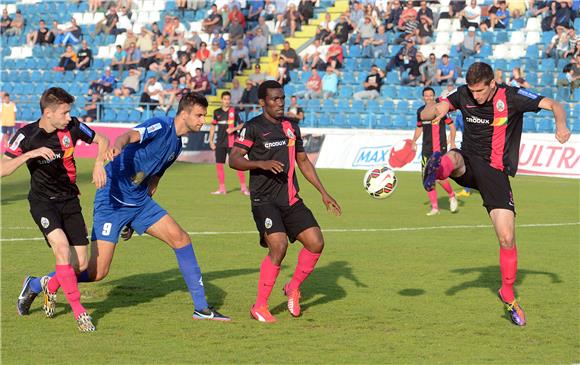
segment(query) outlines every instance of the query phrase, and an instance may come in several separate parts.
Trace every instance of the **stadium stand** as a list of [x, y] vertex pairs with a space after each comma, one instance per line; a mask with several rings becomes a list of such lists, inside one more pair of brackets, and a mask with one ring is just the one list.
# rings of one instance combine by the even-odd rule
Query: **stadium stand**
[[[477, 5], [482, 9], [481, 26], [474, 32], [482, 44], [478, 51], [466, 56], [461, 67], [461, 45], [466, 45], [467, 30], [462, 24], [461, 2], [448, 1], [427, 2], [428, 11], [423, 11], [421, 2], [403, 3], [403, 11], [392, 8], [395, 1], [376, 1], [316, 0], [310, 21], [302, 20], [292, 36], [291, 24], [304, 10], [304, 0], [273, 0], [271, 9], [263, 10], [268, 36], [268, 50], [235, 76], [243, 86], [257, 64], [281, 77], [275, 70], [282, 68], [287, 72], [283, 80], [287, 97], [304, 90], [311, 71], [302, 67], [292, 68], [271, 64], [283, 49], [284, 40], [302, 57], [312, 50], [314, 39], [321, 38], [323, 43], [318, 49], [322, 60], [319, 64], [322, 76], [328, 60], [324, 57], [333, 44], [323, 44], [329, 39], [340, 39], [340, 79], [337, 94], [327, 99], [299, 99], [299, 105], [305, 108], [304, 126], [312, 127], [413, 129], [415, 110], [420, 104], [423, 74], [427, 67], [420, 68], [419, 62], [428, 62], [429, 54], [434, 54], [438, 66], [444, 54], [449, 56], [456, 83], [460, 83], [469, 65], [477, 61], [486, 61], [505, 75], [513, 75], [516, 66], [522, 74], [518, 80], [503, 79], [515, 85], [524, 79], [532, 90], [563, 102], [567, 110], [571, 129], [577, 131], [574, 121], [579, 115], [580, 89], [577, 81], [567, 82], [567, 74], [562, 71], [568, 63], [578, 61], [578, 1], [573, 1], [569, 22], [546, 30], [546, 16], [537, 9], [528, 9], [518, 17], [513, 17], [519, 10], [515, 10], [505, 29], [489, 29], [485, 19], [493, 18], [500, 9], [497, 1], [478, 0]], [[102, 8], [91, 13], [88, 1], [73, 1], [7, 0], [2, 5], [12, 20], [19, 9], [26, 23], [21, 32], [2, 32], [0, 90], [9, 93], [19, 106], [17, 119], [32, 120], [39, 117], [38, 100], [40, 91], [52, 86], [59, 86], [71, 91], [77, 98], [75, 114], [84, 115], [83, 106], [93, 100], [90, 90], [91, 82], [99, 79], [115, 57], [141, 59], [151, 51], [151, 44], [141, 40], [144, 32], [153, 33], [153, 43], [158, 43], [161, 56], [170, 53], [177, 62], [177, 54], [183, 52], [194, 58], [197, 53], [201, 65], [212, 52], [210, 43], [216, 38], [227, 56], [235, 46], [232, 37], [243, 39], [246, 47], [254, 36], [252, 29], [261, 24], [256, 17], [250, 18], [254, 1], [206, 1], [195, 9], [180, 9], [172, 0], [142, 0], [102, 2]], [[99, 100], [97, 120], [108, 122], [137, 122], [153, 114], [175, 113], [175, 108], [137, 109], [148, 78], [165, 74], [152, 71], [148, 64], [137, 63], [140, 67], [138, 89], [129, 95], [116, 95], [105, 92]], [[405, 50], [404, 42], [418, 40], [412, 47], [421, 55], [407, 58], [385, 75], [378, 97], [374, 99], [353, 100], [353, 95], [363, 89], [363, 84], [372, 64], [384, 71], [392, 57]], [[73, 45], [78, 55], [82, 40], [86, 40], [93, 55], [92, 65], [84, 70], [62, 71], [59, 66], [64, 49], [63, 42]], [[211, 86], [206, 92], [210, 103], [209, 116], [219, 105], [219, 93], [232, 88], [232, 80], [228, 78], [213, 84], [211, 69], [204, 68], [203, 72]], [[209, 34], [204, 22], [215, 3], [223, 17], [233, 19], [220, 39], [214, 34]], [[373, 58], [365, 41], [375, 34], [380, 23], [397, 31], [386, 31], [385, 53]], [[530, 132], [553, 132], [553, 124], [543, 112], [527, 117], [524, 130]], [[37, 31], [42, 19], [53, 33], [56, 44], [45, 43], [30, 45], [28, 35]], [[127, 30], [92, 35], [98, 27], [105, 29], [113, 6], [119, 19], [115, 28]], [[113, 70], [119, 89], [133, 67], [127, 64], [120, 70]], [[337, 24], [344, 24], [345, 17], [349, 26], [345, 34], [333, 33]], [[170, 89], [172, 77], [158, 78], [165, 90]], [[393, 24], [393, 16], [399, 14], [403, 18], [417, 21]], [[432, 14], [432, 25], [420, 23], [421, 15]], [[202, 41], [209, 45], [208, 55], [197, 52]], [[446, 89], [446, 81], [433, 84], [438, 94]], [[546, 53], [552, 42], [557, 42], [554, 55], [548, 58]], [[139, 54], [127, 49], [133, 41], [138, 44]], [[240, 6], [242, 16], [232, 14], [234, 6]], [[167, 29], [171, 33], [166, 41], [154, 41], [163, 37]], [[70, 24], [72, 19], [76, 20], [82, 35]], [[188, 85], [181, 84], [179, 88], [196, 86], [187, 76]], [[124, 50], [116, 56], [116, 45], [121, 45]], [[160, 103], [166, 106], [171, 93]], [[194, 74], [194, 61], [187, 71]], [[364, 24], [365, 16], [372, 21]], [[511, 0], [508, 8], [518, 0]]]

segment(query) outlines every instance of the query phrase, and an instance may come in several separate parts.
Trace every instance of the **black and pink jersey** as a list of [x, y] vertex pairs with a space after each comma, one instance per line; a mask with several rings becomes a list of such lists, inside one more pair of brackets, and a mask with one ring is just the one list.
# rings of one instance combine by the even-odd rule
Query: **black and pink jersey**
[[284, 164], [284, 172], [276, 174], [269, 171], [258, 169], [250, 170], [250, 188], [252, 205], [260, 205], [266, 203], [275, 203], [281, 206], [291, 206], [301, 200], [298, 195], [299, 189], [296, 173], [296, 154], [304, 151], [303, 143], [298, 123], [284, 119], [278, 123], [274, 123], [266, 119], [262, 114], [248, 121], [244, 126], [235, 142], [235, 146], [246, 149], [249, 161], [258, 161], [275, 160]]
[[216, 147], [226, 147], [230, 148], [233, 147], [236, 133], [228, 134], [226, 130], [231, 127], [235, 127], [241, 123], [241, 119], [238, 113], [234, 107], [231, 107], [226, 111], [221, 108], [214, 111], [213, 119], [212, 124], [217, 126], [217, 140]]
[[445, 153], [447, 150], [447, 146], [446, 125], [449, 125], [453, 123], [452, 119], [447, 115], [445, 119], [434, 124], [432, 121], [421, 121], [420, 113], [424, 110], [425, 106], [422, 106], [417, 109], [417, 127], [422, 129], [422, 154], [429, 156], [434, 152], [438, 152]]
[[462, 85], [442, 100], [450, 103], [450, 111], [459, 109], [463, 115], [464, 129], [461, 150], [479, 157], [488, 162], [491, 166], [512, 176], [516, 175], [519, 158], [519, 151], [522, 129], [524, 112], [536, 112], [540, 111], [539, 104], [543, 97], [527, 90], [504, 85], [499, 85], [492, 99], [481, 106], [477, 104], [467, 86]]
[[27, 125], [19, 129], [11, 140], [5, 153], [7, 157], [15, 158], [29, 151], [42, 147], [47, 147], [55, 153], [55, 158], [49, 162], [41, 158], [29, 159], [26, 163], [31, 175], [31, 187], [28, 199], [53, 200], [66, 200], [75, 197], [80, 193], [76, 183], [76, 166], [74, 158], [74, 150], [78, 140], [91, 144], [96, 133], [85, 124], [73, 117], [65, 129], [48, 133], [39, 126], [39, 121]]

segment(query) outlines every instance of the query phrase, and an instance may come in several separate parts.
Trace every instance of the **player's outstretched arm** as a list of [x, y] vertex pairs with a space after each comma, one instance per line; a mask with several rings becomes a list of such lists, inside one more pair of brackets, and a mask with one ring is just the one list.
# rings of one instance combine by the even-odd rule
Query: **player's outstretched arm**
[[211, 150], [215, 150], [216, 148], [216, 146], [214, 142], [215, 128], [216, 127], [212, 124], [210, 127], [209, 136], [209, 143]]
[[452, 123], [448, 125], [450, 130], [449, 139], [450, 149], [455, 149], [456, 147], [455, 141], [456, 135], [456, 129], [454, 124]]
[[27, 161], [32, 158], [42, 158], [48, 161], [55, 159], [55, 153], [50, 149], [46, 147], [40, 147], [40, 148], [33, 150], [27, 152], [17, 157], [13, 158], [4, 155], [0, 161], [0, 176], [4, 177], [11, 175], [15, 171], [22, 165]]
[[307, 156], [306, 152], [298, 152], [296, 156], [296, 161], [299, 168], [306, 179], [321, 193], [323, 202], [328, 210], [334, 214], [339, 215], [341, 214], [341, 208], [337, 202], [327, 193], [316, 172], [316, 170]]
[[110, 143], [108, 137], [98, 133], [95, 133], [95, 136], [92, 142], [98, 144], [98, 153], [96, 158], [94, 167], [93, 172], [93, 179], [92, 181], [95, 185], [97, 189], [102, 188], [106, 183], [106, 173], [104, 167], [106, 159], [106, 155], [109, 148]]
[[280, 173], [284, 171], [284, 165], [280, 162], [275, 160], [257, 161], [250, 161], [244, 157], [247, 152], [243, 149], [239, 147], [234, 146], [231, 151], [229, 158], [229, 166], [236, 170], [243, 171], [257, 169], [261, 169], [269, 171], [275, 174]]
[[555, 136], [557, 140], [561, 143], [567, 142], [570, 137], [571, 133], [566, 125], [566, 113], [564, 109], [560, 103], [552, 99], [548, 98], [543, 98], [540, 102], [538, 106], [543, 109], [548, 110], [553, 112], [555, 120], [556, 130]]
[[141, 142], [141, 135], [138, 131], [134, 130], [129, 130], [120, 136], [116, 138], [114, 145], [106, 151], [105, 159], [111, 161], [122, 152], [122, 151], [127, 144], [132, 143]]
[[423, 110], [420, 115], [422, 121], [438, 121], [444, 118], [449, 111], [449, 104], [444, 101], [439, 103], [426, 106]]
[[420, 127], [416, 127], [414, 134], [412, 138], [412, 147], [415, 152], [417, 149], [417, 147], [416, 142], [421, 135], [422, 133], [422, 128]]

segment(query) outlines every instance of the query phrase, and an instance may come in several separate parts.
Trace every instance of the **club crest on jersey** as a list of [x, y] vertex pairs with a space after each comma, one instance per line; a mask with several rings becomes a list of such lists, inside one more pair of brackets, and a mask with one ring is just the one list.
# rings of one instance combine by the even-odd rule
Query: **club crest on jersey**
[[62, 144], [64, 147], [65, 148], [70, 148], [71, 146], [71, 141], [68, 135], [64, 135], [62, 139]]
[[270, 229], [272, 226], [272, 220], [270, 218], [266, 218], [265, 221], [265, 227], [266, 229]]
[[505, 105], [503, 101], [502, 100], [498, 100], [496, 104], [496, 108], [498, 112], [503, 112], [505, 109]]
[[42, 227], [46, 229], [50, 224], [49, 220], [45, 217], [42, 217], [40, 222]]
[[291, 129], [287, 129], [286, 134], [289, 139], [294, 139], [296, 138], [294, 134]]

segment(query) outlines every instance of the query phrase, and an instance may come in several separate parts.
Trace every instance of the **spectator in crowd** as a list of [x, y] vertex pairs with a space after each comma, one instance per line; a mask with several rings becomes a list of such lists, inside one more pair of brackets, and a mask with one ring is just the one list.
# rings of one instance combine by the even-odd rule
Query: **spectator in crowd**
[[325, 59], [326, 54], [322, 45], [321, 47], [321, 42], [319, 39], [315, 39], [312, 44], [307, 47], [304, 51], [302, 57], [303, 70], [306, 71], [312, 68], [316, 68], [320, 69], [319, 66], [324, 66], [326, 57]]
[[250, 40], [248, 45], [251, 58], [258, 59], [267, 52], [268, 44], [268, 40], [266, 36], [265, 37], [261, 28], [257, 28], [254, 37]]
[[288, 68], [285, 60], [284, 59], [280, 59], [278, 67], [278, 75], [276, 79], [275, 80], [283, 86], [287, 84], [291, 81], [289, 69]]
[[141, 72], [137, 69], [129, 69], [129, 74], [123, 81], [121, 87], [114, 90], [113, 92], [115, 96], [124, 98], [134, 94], [140, 89], [140, 78]]
[[382, 85], [382, 81], [385, 75], [374, 63], [371, 67], [371, 72], [367, 75], [366, 79], [363, 84], [365, 90], [357, 92], [353, 94], [353, 99], [357, 100], [368, 99], [374, 99], [380, 97], [380, 89]]
[[576, 54], [575, 58], [572, 63], [566, 65], [563, 70], [564, 76], [563, 78], [559, 79], [557, 85], [563, 88], [568, 87], [570, 91], [570, 98], [572, 99], [574, 96], [574, 91], [576, 88], [580, 88], [580, 55]]
[[523, 76], [521, 69], [518, 67], [514, 67], [512, 71], [512, 74], [508, 84], [511, 86], [528, 89], [532, 86], [527, 82]]
[[342, 13], [336, 23], [332, 35], [333, 39], [338, 39], [341, 44], [345, 44], [348, 40], [350, 34], [354, 29], [355, 27], [346, 13]]
[[249, 79], [248, 81], [247, 79], [245, 88], [243, 91], [242, 96], [240, 100], [240, 103], [245, 105], [250, 104], [254, 105], [258, 104], [258, 88], [254, 87]]
[[320, 40], [324, 44], [330, 44], [333, 38], [332, 35], [336, 24], [331, 18], [331, 14], [327, 12], [325, 15], [325, 19], [318, 25], [316, 32], [315, 39]]
[[242, 25], [237, 17], [233, 17], [229, 25], [229, 39], [232, 41], [243, 40], [245, 35], [243, 26]]
[[570, 28], [573, 17], [573, 13], [569, 5], [568, 1], [558, 1], [559, 7], [556, 12], [555, 17], [553, 17], [552, 29], [561, 26], [566, 28]]
[[449, 61], [449, 57], [446, 53], [442, 57], [441, 63], [438, 67], [437, 72], [435, 77], [436, 81], [439, 85], [450, 83], [455, 83], [455, 66]]
[[564, 27], [561, 26], [556, 28], [556, 35], [552, 37], [552, 39], [545, 51], [545, 56], [554, 58], [556, 64], [556, 68], [559, 68], [559, 62], [560, 58], [566, 57], [570, 50], [569, 34]]
[[193, 77], [196, 76], [196, 71], [198, 68], [203, 69], [203, 62], [199, 59], [197, 58], [195, 54], [194, 54], [188, 63], [187, 62], [186, 69], [188, 74]]
[[162, 62], [156, 66], [154, 66], [158, 64], [151, 64], [150, 69], [158, 74], [160, 78], [166, 82], [169, 82], [173, 80], [178, 80], [179, 83], [179, 77], [177, 77], [177, 64], [172, 58], [170, 54], [162, 55]]
[[50, 32], [48, 28], [46, 28], [46, 24], [44, 20], [39, 20], [39, 28], [35, 31], [32, 32], [27, 35], [27, 43], [29, 47], [36, 45], [42, 46], [48, 44], [52, 44], [54, 41], [54, 35]]
[[195, 70], [195, 74], [192, 79], [192, 86], [191, 91], [199, 93], [206, 95], [210, 93], [211, 91], [211, 86], [207, 76], [202, 73], [202, 68], [198, 68]]
[[207, 18], [202, 21], [202, 29], [207, 33], [212, 34], [216, 32], [220, 32], [222, 28], [223, 24], [223, 20], [221, 15], [218, 11], [217, 7], [215, 4], [211, 6], [210, 12]]
[[131, 43], [125, 52], [126, 52], [125, 63], [125, 65], [127, 69], [134, 69], [138, 67], [140, 63], [141, 59], [141, 51], [137, 48], [135, 43]]
[[98, 93], [93, 93], [90, 98], [85, 104], [82, 109], [86, 113], [80, 117], [84, 123], [89, 123], [93, 122], [98, 119], [98, 111], [100, 98]]
[[116, 29], [115, 34], [121, 34], [133, 29], [133, 24], [130, 17], [130, 11], [125, 6], [121, 6], [120, 8], [119, 6], [118, 17], [118, 21], [116, 25]]
[[258, 24], [251, 30], [247, 32], [247, 35], [254, 36], [257, 34], [257, 30], [260, 29], [262, 30], [262, 33], [268, 40], [270, 36], [270, 31], [268, 26], [266, 23], [266, 19], [262, 16], [261, 15], [258, 19]]
[[421, 52], [417, 52], [415, 59], [411, 63], [407, 77], [402, 80], [402, 85], [417, 86], [421, 84], [421, 73], [420, 68], [426, 61], [423, 56]]
[[435, 54], [431, 53], [427, 61], [422, 64], [419, 69], [421, 76], [421, 81], [422, 85], [426, 86], [430, 86], [433, 82], [437, 73], [437, 62]]
[[405, 8], [403, 11], [399, 20], [398, 29], [402, 31], [407, 35], [414, 34], [420, 23], [417, 17], [417, 11], [414, 9], [412, 0], [408, 0]]
[[85, 39], [81, 43], [81, 47], [78, 51], [77, 53], [78, 59], [77, 68], [80, 70], [85, 70], [92, 66], [93, 59], [93, 55], [92, 50], [88, 47], [88, 43]]
[[205, 63], [208, 59], [210, 55], [210, 52], [208, 48], [207, 47], [207, 43], [205, 42], [201, 42], [199, 48], [196, 53], [196, 58], [198, 58], [205, 66]]
[[175, 74], [175, 78], [179, 80], [180, 84], [184, 84], [185, 82], [186, 75], [190, 74], [189, 73], [188, 66], [189, 62], [189, 58], [187, 54], [181, 54], [179, 58], [179, 62], [177, 66]]
[[330, 66], [327, 66], [326, 71], [322, 79], [322, 84], [323, 98], [329, 98], [337, 95], [338, 92], [339, 72], [338, 70], [334, 69]]
[[130, 47], [131, 43], [133, 43], [137, 44], [138, 40], [138, 38], [132, 30], [131, 29], [126, 32], [126, 36], [123, 45], [123, 49], [126, 50]]
[[287, 117], [292, 119], [296, 122], [298, 123], [304, 120], [305, 115], [304, 114], [304, 110], [297, 103], [297, 98], [294, 94], [293, 96], [291, 96], [290, 104], [287, 109], [286, 116]]
[[248, 21], [252, 21], [253, 22], [258, 20], [260, 16], [260, 15], [264, 9], [264, 1], [262, 0], [249, 0], [248, 3], [249, 7], [248, 8]]
[[247, 69], [250, 65], [249, 52], [248, 48], [244, 45], [242, 40], [237, 40], [236, 45], [231, 52], [230, 63], [230, 71], [232, 78], [236, 75], [242, 75], [242, 70]]
[[122, 74], [126, 60], [126, 53], [123, 49], [121, 45], [117, 45], [116, 50], [111, 60], [111, 64], [110, 66], [112, 70], [116, 70], [119, 71], [119, 74]]
[[395, 0], [390, 4], [390, 8], [388, 12], [388, 15], [385, 21], [386, 29], [390, 31], [397, 31], [398, 26], [403, 10], [401, 6], [400, 0]]
[[371, 16], [365, 16], [363, 22], [355, 30], [355, 35], [351, 39], [353, 44], [363, 44], [367, 41], [373, 38], [376, 32], [375, 31], [376, 26], [373, 24]]
[[80, 43], [83, 33], [81, 27], [77, 23], [76, 19], [72, 17], [70, 26], [61, 32], [62, 37], [57, 37], [58, 41], [58, 44], [56, 39], [55, 43], [63, 46], [68, 44], [75, 45]]
[[285, 25], [283, 33], [288, 36], [293, 37], [295, 36], [295, 32], [300, 29], [301, 25], [300, 20], [300, 15], [294, 3], [289, 3], [287, 10], [284, 15], [285, 21]]
[[61, 54], [60, 59], [58, 66], [53, 68], [54, 71], [71, 71], [77, 68], [78, 57], [71, 45], [68, 45], [63, 53]]
[[510, 12], [507, 6], [506, 1], [499, 1], [499, 8], [494, 16], [490, 16], [491, 23], [491, 27], [495, 29], [504, 29], [508, 28], [510, 20]]
[[9, 16], [7, 8], [3, 8], [2, 15], [0, 19], [0, 34], [3, 34], [10, 29], [12, 20], [13, 19]]
[[111, 72], [111, 68], [107, 67], [105, 70], [104, 76], [103, 74], [100, 79], [92, 81], [89, 87], [94, 90], [94, 92], [101, 94], [111, 93], [114, 89], [116, 85], [117, 81]]
[[322, 89], [322, 80], [316, 68], [312, 68], [311, 74], [306, 83], [306, 90], [297, 92], [295, 94], [296, 97], [308, 99], [320, 98], [323, 96]]
[[211, 71], [211, 80], [212, 84], [216, 86], [216, 88], [222, 87], [223, 83], [227, 81], [228, 75], [229, 66], [224, 57], [223, 53], [219, 53], [215, 62], [213, 63]]
[[377, 58], [383, 55], [388, 55], [388, 45], [389, 37], [383, 24], [378, 27], [378, 32], [374, 34], [372, 38], [368, 39], [363, 42], [362, 56], [368, 58]]
[[25, 20], [22, 15], [20, 9], [17, 9], [15, 14], [14, 19], [11, 20], [9, 28], [6, 30], [4, 34], [9, 35], [13, 35], [17, 36], [21, 35], [26, 23]]
[[403, 47], [393, 56], [385, 68], [387, 73], [396, 68], [401, 72], [410, 67], [411, 60], [415, 59], [416, 54], [417, 50], [414, 46], [414, 41], [410, 40], [410, 41], [405, 42]]
[[12, 100], [11, 102], [9, 93], [3, 93], [2, 98], [2, 102], [0, 106], [1, 125], [2, 141], [2, 148], [6, 149], [8, 146], [8, 144], [14, 134], [16, 130], [15, 126], [16, 124], [16, 116], [17, 108], [15, 103]]
[[496, 69], [494, 73], [494, 79], [497, 85], [498, 84], [503, 84], [505, 83], [504, 74], [503, 76], [503, 71], [499, 69]]
[[239, 24], [241, 26], [242, 30], [246, 28], [246, 20], [244, 15], [239, 9], [239, 4], [233, 3], [231, 5], [231, 10], [228, 14], [225, 22], [222, 28], [223, 33], [224, 32], [229, 29], [234, 22], [235, 19]]
[[250, 74], [248, 78], [249, 82], [250, 81], [254, 87], [258, 87], [261, 83], [267, 79], [267, 75], [261, 71], [261, 67], [259, 63], [254, 66], [254, 73]]
[[314, 16], [314, 8], [317, 1], [318, 0], [301, 0], [298, 6], [298, 12], [300, 16], [300, 22], [303, 24], [308, 24], [309, 20]]
[[94, 38], [101, 33], [103, 33], [108, 36], [109, 34], [116, 35], [116, 26], [119, 19], [115, 6], [111, 6], [107, 12], [104, 19], [98, 22], [94, 31], [91, 35]]
[[232, 81], [232, 87], [230, 91], [231, 95], [231, 102], [233, 106], [240, 104], [244, 90], [240, 85], [239, 80], [235, 77]]
[[478, 28], [481, 22], [481, 7], [477, 4], [477, 0], [471, 0], [470, 5], [464, 8], [461, 14], [461, 25], [463, 29], [467, 29], [472, 27], [474, 28]]
[[155, 76], [151, 76], [148, 80], [141, 95], [140, 102], [140, 106], [136, 109], [141, 112], [142, 112], [147, 108], [152, 111], [158, 106], [162, 95], [164, 90], [162, 85]]
[[421, 21], [421, 18], [426, 17], [430, 25], [431, 24], [432, 25], [434, 21], [434, 16], [433, 12], [427, 5], [427, 1], [423, 0], [420, 3], [420, 8], [417, 12], [417, 20]]
[[357, 26], [359, 23], [363, 21], [365, 13], [363, 4], [359, 1], [354, 1], [353, 7], [349, 17], [351, 22], [354, 26], [353, 28]]
[[280, 53], [280, 59], [284, 60], [285, 63], [289, 70], [293, 70], [297, 69], [300, 65], [300, 59], [296, 51], [292, 48], [291, 47], [289, 42], [285, 41], [283, 45], [283, 49]]
[[172, 80], [170, 85], [164, 91], [162, 96], [160, 100], [160, 108], [167, 113], [173, 106], [177, 106], [178, 102], [177, 98], [180, 93], [182, 89], [180, 87], [178, 80]]
[[467, 34], [464, 37], [463, 43], [458, 45], [458, 49], [461, 53], [461, 66], [463, 66], [465, 59], [469, 57], [479, 53], [483, 44], [483, 43], [480, 37], [476, 35], [475, 30], [477, 29], [473, 26], [469, 26]]
[[422, 16], [420, 19], [420, 23], [414, 34], [417, 36], [419, 44], [427, 44], [431, 42], [433, 38], [434, 31], [433, 30], [433, 21], [426, 16]]
[[140, 50], [137, 45], [136, 47], [140, 52], [140, 60], [138, 64], [138, 67], [143, 69], [152, 71], [157, 73], [161, 73], [162, 69], [162, 63], [164, 59], [164, 55], [162, 55], [159, 51], [157, 44], [155, 44], [147, 51]]
[[334, 69], [341, 69], [344, 61], [344, 51], [338, 39], [334, 39], [332, 45], [328, 48], [327, 55], [327, 63]]
[[157, 45], [155, 41], [154, 43], [154, 37], [153, 32], [147, 29], [147, 27], [143, 26], [142, 25], [141, 30], [141, 31], [137, 38], [136, 45], [140, 50], [142, 53], [146, 53], [150, 52], [153, 48], [153, 44]]

